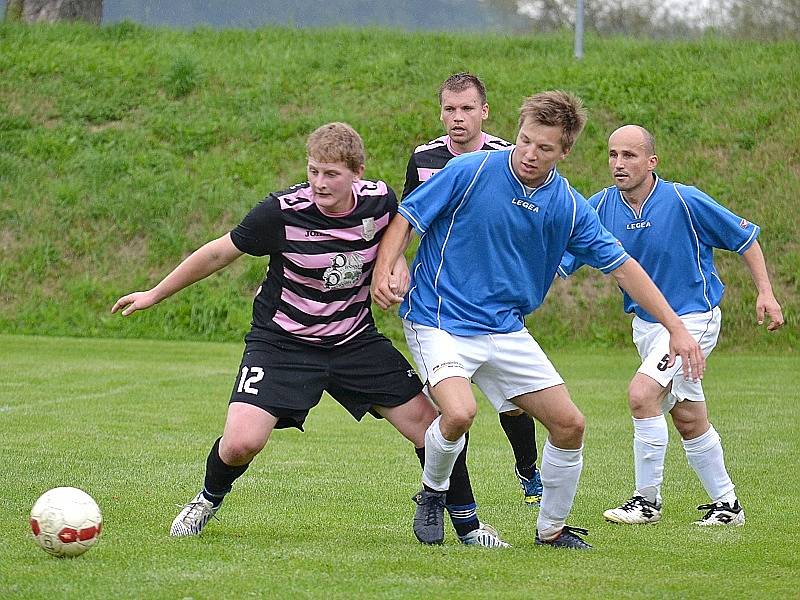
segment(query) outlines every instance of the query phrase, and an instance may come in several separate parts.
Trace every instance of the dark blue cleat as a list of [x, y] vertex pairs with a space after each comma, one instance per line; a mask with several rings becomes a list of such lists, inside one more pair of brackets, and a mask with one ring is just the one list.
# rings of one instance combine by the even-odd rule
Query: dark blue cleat
[[522, 476], [515, 465], [515, 473], [523, 492], [525, 504], [529, 506], [538, 506], [540, 503], [543, 490], [540, 472], [534, 465], [534, 471], [532, 477], [529, 479]]
[[566, 526], [566, 524], [559, 535], [555, 538], [551, 540], [541, 540], [537, 530], [535, 541], [535, 545], [543, 545], [561, 548], [587, 550], [593, 547], [586, 542], [577, 534], [584, 535], [588, 535], [588, 530], [582, 528]]
[[423, 489], [411, 498], [417, 504], [413, 524], [414, 534], [422, 544], [442, 544], [444, 540], [444, 516], [446, 491], [430, 491]]

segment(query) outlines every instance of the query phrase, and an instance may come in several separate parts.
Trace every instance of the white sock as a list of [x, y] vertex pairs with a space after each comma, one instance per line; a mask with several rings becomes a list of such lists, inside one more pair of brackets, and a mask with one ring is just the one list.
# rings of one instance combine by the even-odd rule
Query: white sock
[[431, 423], [425, 434], [425, 463], [422, 478], [423, 484], [435, 490], [444, 491], [449, 490], [449, 480], [455, 461], [466, 443], [463, 434], [457, 441], [449, 441], [443, 435], [440, 428], [441, 415]]
[[582, 447], [577, 449], [561, 449], [553, 446], [548, 438], [542, 451], [540, 472], [543, 488], [543, 492], [537, 522], [537, 529], [540, 539], [547, 540], [558, 534], [563, 527], [572, 507], [578, 484], [583, 464], [582, 455]]
[[727, 502], [732, 503], [736, 501], [736, 496], [733, 491], [735, 487], [725, 467], [722, 447], [720, 438], [712, 424], [708, 431], [700, 436], [690, 440], [683, 440], [683, 445], [689, 464], [696, 472], [703, 486], [713, 502]]
[[660, 504], [661, 500], [660, 492], [663, 479], [664, 464], [668, 440], [668, 427], [664, 414], [642, 419], [633, 418], [634, 434], [633, 446], [635, 477], [635, 482], [637, 493], [653, 503]]

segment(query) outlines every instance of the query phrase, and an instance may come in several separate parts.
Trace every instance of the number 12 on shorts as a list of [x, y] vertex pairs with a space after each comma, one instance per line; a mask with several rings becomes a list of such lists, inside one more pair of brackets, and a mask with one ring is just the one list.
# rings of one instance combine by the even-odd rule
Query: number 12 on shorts
[[263, 380], [264, 372], [261, 367], [250, 367], [244, 366], [242, 369], [237, 390], [238, 394], [243, 392], [254, 395], [258, 395], [258, 390], [251, 385]]

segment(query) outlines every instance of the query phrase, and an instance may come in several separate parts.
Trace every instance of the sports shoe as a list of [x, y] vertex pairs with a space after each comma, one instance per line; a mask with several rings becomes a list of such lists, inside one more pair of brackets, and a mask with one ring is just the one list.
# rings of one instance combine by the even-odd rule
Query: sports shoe
[[537, 529], [535, 541], [535, 545], [545, 545], [560, 548], [585, 550], [593, 548], [578, 535], [587, 535], [589, 531], [583, 528], [567, 526], [565, 525], [559, 535], [555, 538], [551, 540], [544, 540], [540, 539]]
[[424, 488], [411, 498], [417, 505], [413, 522], [413, 527], [415, 535], [422, 544], [442, 544], [444, 540], [444, 529], [445, 491], [429, 491]]
[[170, 535], [176, 537], [199, 535], [202, 530], [211, 518], [214, 517], [221, 504], [215, 506], [208, 500], [203, 495], [201, 490], [190, 502], [186, 504], [174, 520], [171, 526]]
[[500, 538], [499, 533], [491, 526], [480, 522], [479, 528], [474, 530], [463, 536], [459, 536], [459, 540], [462, 544], [470, 546], [471, 545], [489, 548], [509, 548], [511, 546]]
[[540, 471], [534, 466], [533, 476], [529, 479], [522, 476], [515, 465], [515, 473], [518, 480], [523, 491], [525, 504], [529, 506], [538, 506], [541, 500], [542, 493], [543, 489], [541, 479]]
[[609, 521], [621, 524], [638, 524], [657, 523], [661, 518], [661, 504], [654, 504], [642, 496], [635, 495], [619, 507], [606, 510], [603, 514], [604, 518]]
[[733, 504], [721, 502], [706, 504], [698, 506], [698, 510], [707, 510], [708, 512], [699, 520], [693, 523], [700, 526], [726, 525], [731, 526], [742, 526], [745, 522], [745, 514], [737, 498]]

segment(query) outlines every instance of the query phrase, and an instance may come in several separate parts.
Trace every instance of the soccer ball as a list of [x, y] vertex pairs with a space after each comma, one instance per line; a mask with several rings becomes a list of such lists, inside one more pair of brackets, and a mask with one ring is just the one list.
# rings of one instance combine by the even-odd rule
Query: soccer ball
[[99, 538], [102, 527], [102, 517], [98, 506], [92, 497], [82, 490], [71, 487], [58, 487], [45, 492], [35, 503], [31, 511], [30, 524], [37, 543], [48, 553], [60, 557], [73, 557], [84, 553], [96, 543]]

